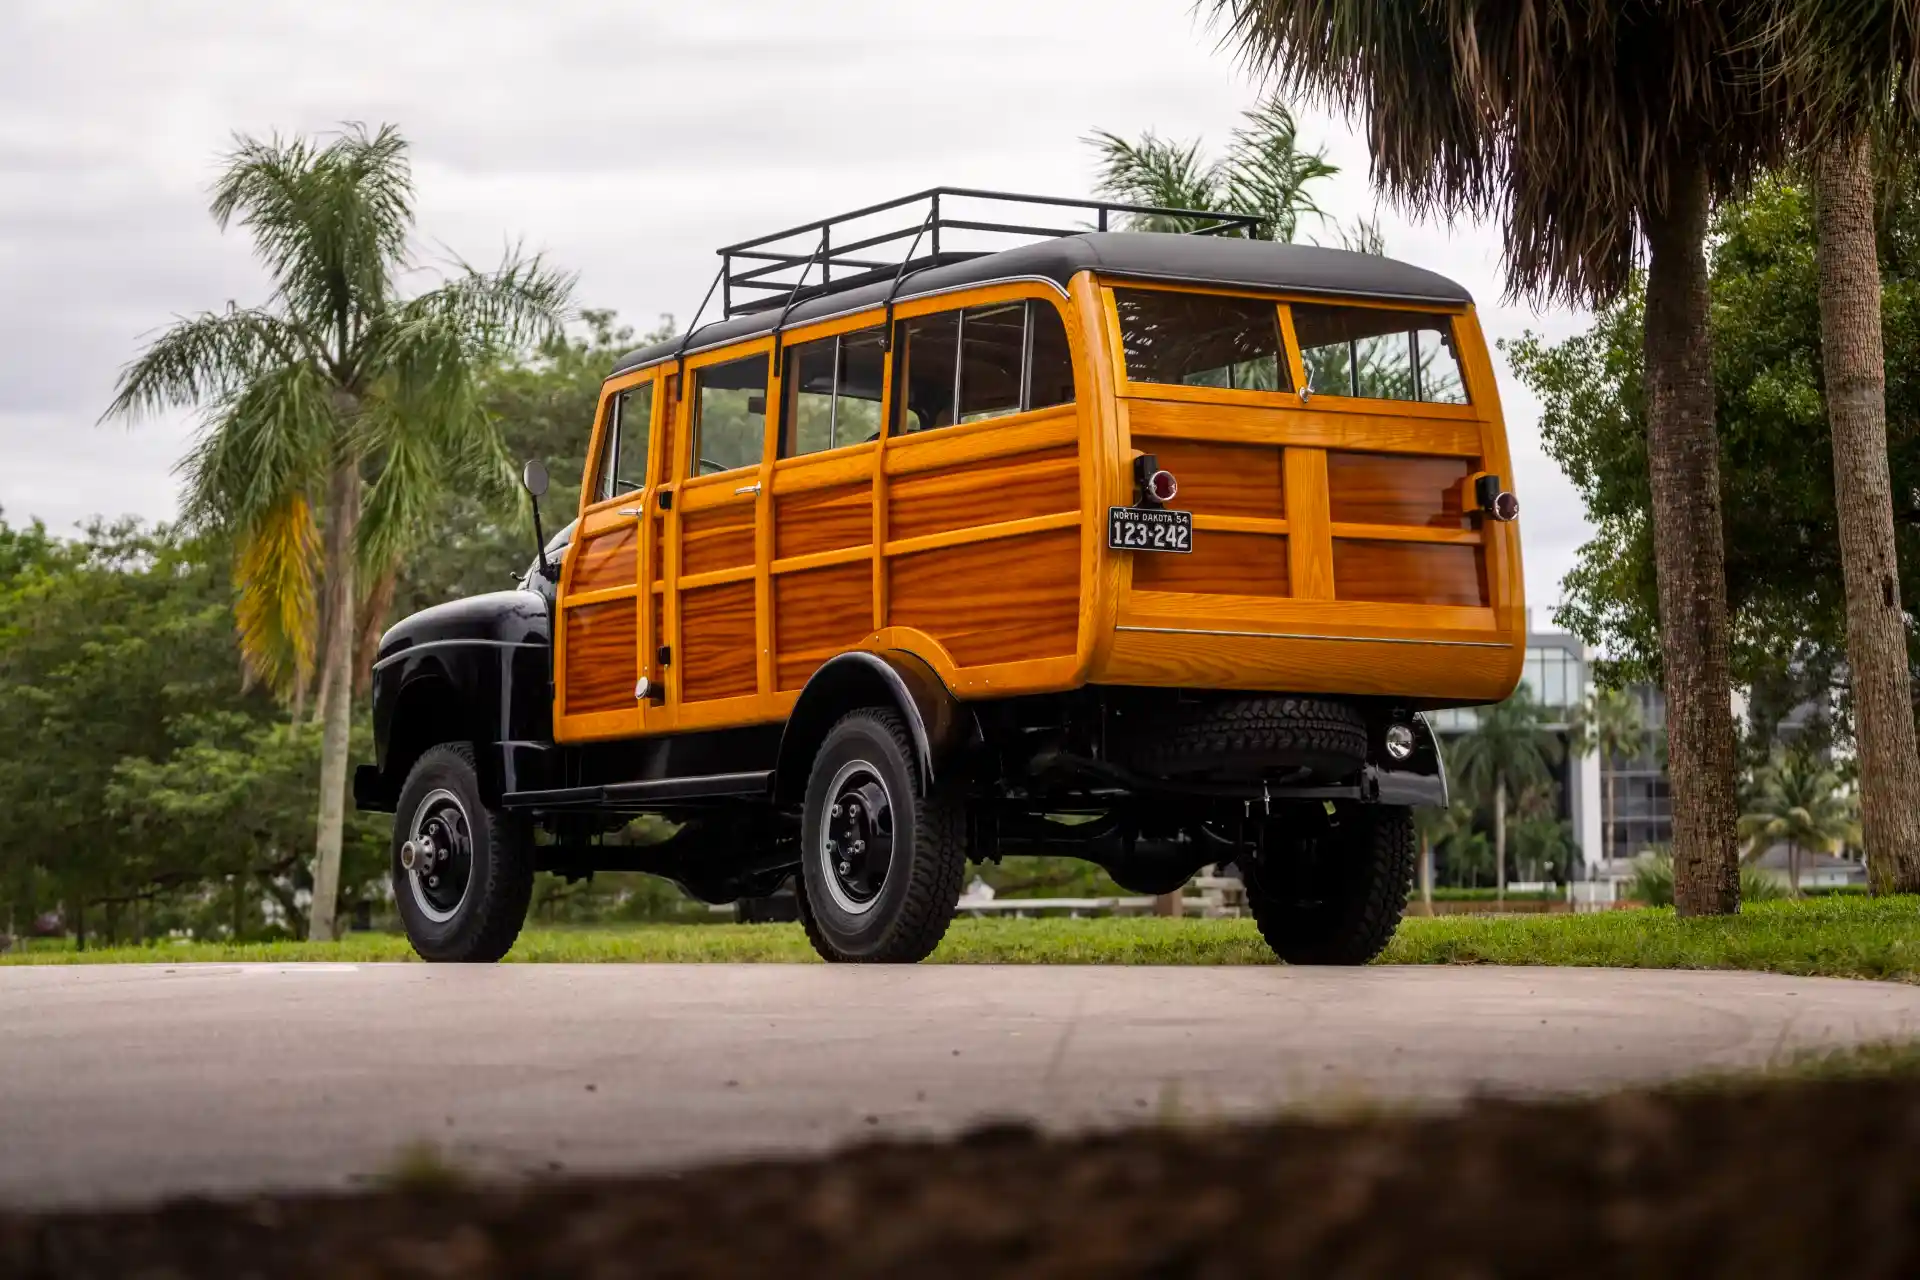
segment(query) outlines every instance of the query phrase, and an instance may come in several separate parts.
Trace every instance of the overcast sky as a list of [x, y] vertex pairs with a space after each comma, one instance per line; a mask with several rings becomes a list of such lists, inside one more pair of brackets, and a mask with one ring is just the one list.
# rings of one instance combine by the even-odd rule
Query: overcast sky
[[[220, 235], [206, 213], [207, 188], [233, 132], [316, 132], [346, 120], [398, 123], [413, 144], [422, 260], [492, 260], [514, 239], [579, 273], [578, 300], [649, 328], [662, 312], [690, 316], [713, 274], [716, 245], [939, 183], [1078, 195], [1092, 190], [1091, 128], [1223, 141], [1260, 90], [1184, 0], [705, 0], [697, 4], [576, 0], [159, 0], [5, 0], [0, 16], [0, 512], [14, 524], [36, 515], [62, 531], [94, 514], [167, 518], [175, 512], [174, 466], [193, 430], [192, 420], [96, 427], [119, 367], [176, 315], [261, 299], [265, 287], [242, 234]], [[1496, 355], [1515, 460], [1531, 605], [1549, 608], [1586, 528], [1576, 495], [1539, 448], [1535, 405]], [[1414, 224], [1382, 210], [1391, 254], [1455, 277], [1475, 294], [1489, 337], [1574, 333], [1583, 317], [1504, 304], [1496, 238], [1486, 226]], [[1342, 221], [1374, 212], [1363, 142], [1339, 122], [1305, 111], [1303, 132], [1344, 168], [1322, 200]]]

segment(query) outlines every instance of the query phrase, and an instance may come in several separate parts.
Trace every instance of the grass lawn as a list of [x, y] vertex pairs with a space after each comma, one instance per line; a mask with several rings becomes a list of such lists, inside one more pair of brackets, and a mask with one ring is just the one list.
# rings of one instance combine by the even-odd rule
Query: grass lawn
[[[1732, 918], [1682, 921], [1666, 910], [1620, 911], [1589, 915], [1411, 918], [1405, 921], [1380, 963], [1549, 965], [1764, 970], [1791, 974], [1920, 981], [1920, 898], [1831, 897], [1804, 901], [1754, 904]], [[1274, 962], [1249, 920], [1100, 919], [962, 919], [956, 921], [932, 961], [949, 963], [1260, 964]], [[798, 925], [699, 924], [527, 930], [509, 960], [536, 962], [815, 962]], [[212, 943], [77, 951], [36, 949], [0, 957], [0, 965], [26, 963], [328, 960], [362, 962], [411, 960], [413, 955], [403, 937], [358, 933], [338, 944], [283, 943], [235, 946]]]

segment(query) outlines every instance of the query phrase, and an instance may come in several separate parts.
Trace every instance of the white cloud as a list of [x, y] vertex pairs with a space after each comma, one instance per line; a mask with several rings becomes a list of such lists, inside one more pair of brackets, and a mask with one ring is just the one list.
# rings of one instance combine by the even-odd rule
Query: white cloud
[[[320, 132], [344, 120], [397, 121], [414, 143], [423, 257], [447, 251], [484, 263], [516, 239], [579, 272], [582, 303], [613, 307], [644, 328], [662, 311], [691, 314], [712, 275], [716, 245], [936, 183], [1080, 194], [1092, 185], [1091, 155], [1080, 140], [1092, 127], [1223, 141], [1258, 90], [1182, 0], [807, 0], [709, 0], [703, 5], [545, 0], [337, 0], [328, 6], [257, 0], [182, 0], [139, 6], [95, 0], [13, 0], [0, 14], [0, 505], [14, 521], [36, 513], [60, 528], [95, 514], [172, 515], [173, 465], [189, 434], [184, 418], [126, 430], [95, 426], [119, 367], [172, 316], [258, 298], [264, 288], [241, 235], [219, 235], [206, 214], [206, 187], [233, 132]], [[1537, 408], [1497, 359], [1522, 502], [1530, 599], [1546, 607], [1586, 530], [1574, 492], [1538, 447]], [[1579, 317], [1502, 303], [1497, 238], [1485, 226], [1414, 226], [1385, 214], [1391, 252], [1457, 278], [1475, 293], [1490, 338], [1573, 331]], [[1325, 204], [1343, 221], [1374, 210], [1362, 141], [1332, 120], [1307, 112], [1304, 125], [1344, 168]]]

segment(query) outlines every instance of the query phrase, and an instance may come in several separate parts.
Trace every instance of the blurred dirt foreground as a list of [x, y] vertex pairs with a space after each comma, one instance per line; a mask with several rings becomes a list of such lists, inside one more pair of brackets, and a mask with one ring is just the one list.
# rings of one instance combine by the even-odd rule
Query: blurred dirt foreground
[[1445, 1115], [1386, 1115], [1229, 1128], [1165, 1125], [1088, 1138], [1047, 1140], [1020, 1126], [983, 1127], [952, 1143], [866, 1145], [821, 1159], [713, 1167], [679, 1175], [474, 1187], [425, 1158], [398, 1168], [374, 1194], [186, 1202], [135, 1212], [0, 1217], [0, 1275], [25, 1278], [142, 1277], [1214, 1277], [1446, 1275], [1884, 1277], [1920, 1275], [1920, 1080], [1893, 1079], [1758, 1084], [1546, 1103], [1482, 1100]]

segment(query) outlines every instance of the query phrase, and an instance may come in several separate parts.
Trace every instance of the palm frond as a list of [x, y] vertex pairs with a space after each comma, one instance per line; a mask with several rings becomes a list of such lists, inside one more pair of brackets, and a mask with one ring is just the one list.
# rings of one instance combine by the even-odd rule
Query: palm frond
[[1303, 216], [1313, 216], [1324, 222], [1326, 216], [1314, 197], [1313, 186], [1338, 173], [1338, 167], [1326, 160], [1324, 150], [1307, 152], [1300, 149], [1297, 123], [1285, 101], [1272, 96], [1259, 107], [1245, 114], [1246, 125], [1236, 130], [1223, 166], [1225, 206], [1236, 212], [1256, 213], [1265, 219], [1260, 238], [1291, 242], [1297, 237]]
[[184, 515], [192, 525], [243, 530], [284, 505], [291, 495], [322, 492], [341, 426], [335, 388], [311, 362], [301, 362], [266, 371], [216, 407], [180, 468], [185, 480]]
[[323, 335], [338, 360], [344, 361], [356, 342], [365, 317], [381, 312], [393, 298], [395, 273], [403, 261], [413, 220], [413, 187], [404, 138], [389, 124], [370, 134], [356, 123], [322, 148], [304, 139], [237, 137], [225, 171], [215, 186], [211, 212], [224, 230], [235, 217], [250, 232], [275, 281], [277, 299], [308, 328]]
[[191, 406], [227, 400], [270, 371], [299, 361], [306, 354], [307, 338], [297, 326], [263, 310], [231, 308], [224, 312], [211, 312], [182, 319], [155, 339], [139, 357], [122, 369], [114, 398], [101, 417], [131, 420], [172, 407]]
[[315, 579], [319, 556], [318, 538], [312, 506], [303, 493], [295, 492], [259, 515], [240, 531], [234, 574], [237, 593], [235, 612], [242, 656], [250, 671], [278, 691], [306, 681], [312, 675], [317, 617]]
[[[1179, 143], [1148, 132], [1136, 143], [1106, 131], [1096, 131], [1083, 140], [1100, 152], [1100, 162], [1096, 193], [1117, 202], [1166, 208], [1212, 211], [1222, 209], [1222, 179], [1217, 167], [1201, 159], [1199, 142]], [[1127, 229], [1138, 231], [1188, 232], [1209, 224], [1203, 220], [1151, 215], [1134, 215], [1127, 220]]]
[[1787, 153], [1778, 105], [1781, 92], [1757, 73], [1767, 54], [1757, 38], [1766, 5], [1663, 1], [1629, 4], [1542, 4], [1520, 0], [1212, 0], [1211, 8], [1243, 55], [1294, 100], [1323, 103], [1359, 121], [1370, 145], [1373, 182], [1416, 215], [1490, 215], [1501, 224], [1509, 289], [1516, 295], [1588, 303], [1617, 297], [1633, 278], [1640, 223], [1665, 211], [1684, 185], [1703, 173], [1714, 197], [1732, 194]]

